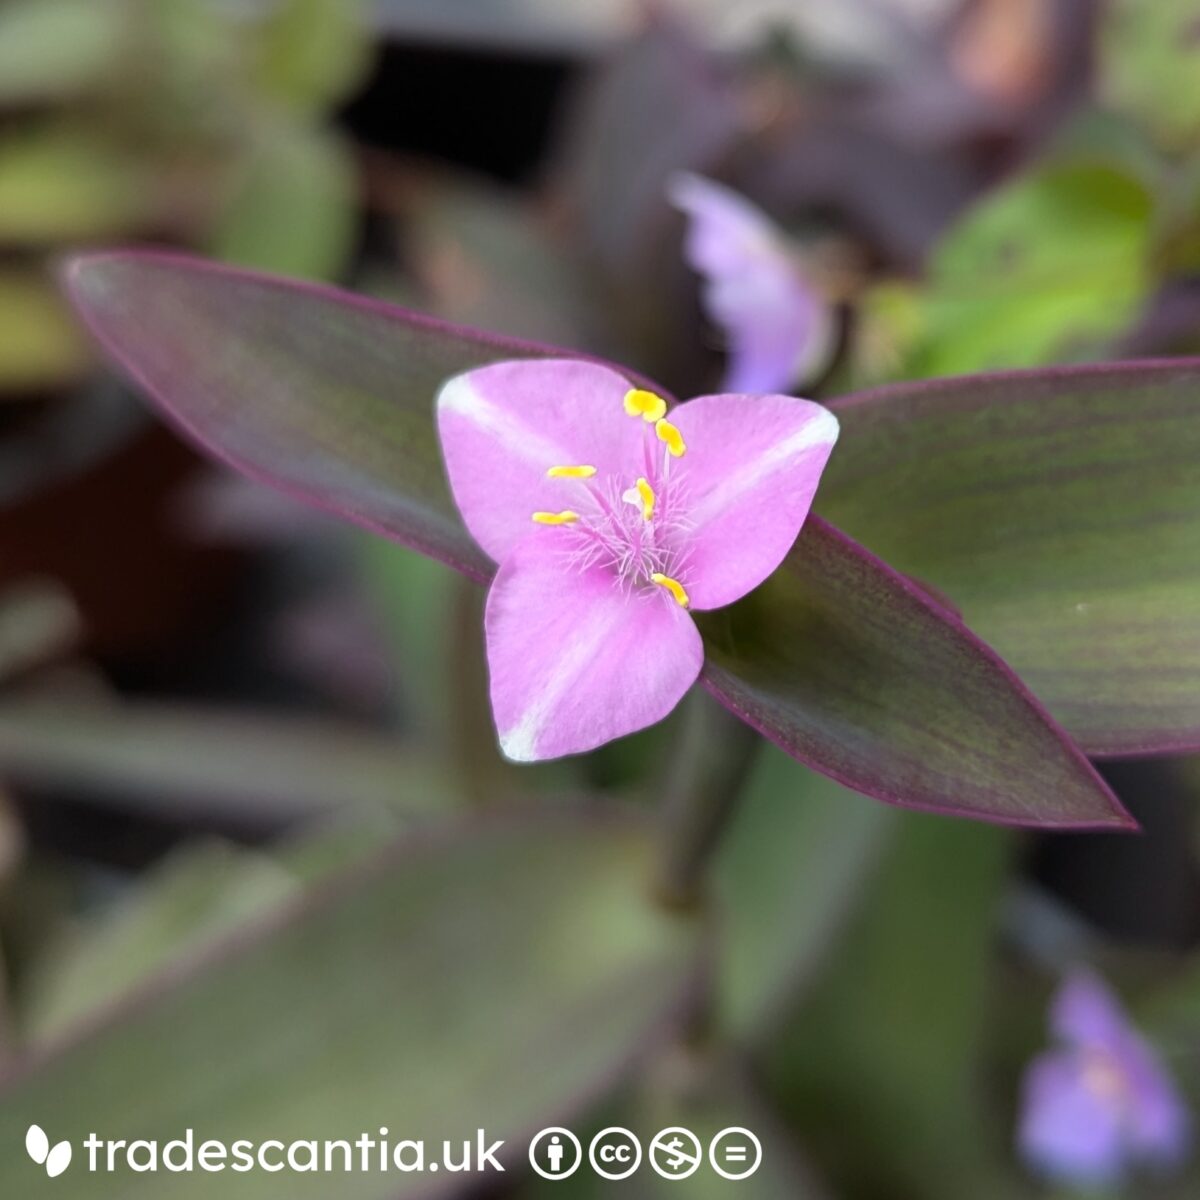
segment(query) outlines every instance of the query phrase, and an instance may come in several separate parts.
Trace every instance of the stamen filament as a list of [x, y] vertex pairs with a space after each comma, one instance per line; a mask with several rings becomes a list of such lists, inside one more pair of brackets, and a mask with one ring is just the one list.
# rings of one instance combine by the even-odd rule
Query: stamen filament
[[683, 456], [686, 451], [686, 445], [679, 429], [666, 419], [658, 419], [655, 424], [655, 431], [660, 441], [664, 442], [671, 456], [678, 458]]
[[541, 511], [535, 511], [532, 515], [532, 519], [535, 523], [552, 526], [571, 524], [579, 520], [579, 514], [570, 510], [565, 510], [557, 513]]
[[646, 477], [651, 477], [655, 474], [656, 442], [652, 425], [646, 424], [643, 428], [642, 448], [643, 452], [643, 466]]
[[594, 476], [597, 472], [597, 467], [589, 465], [563, 465], [550, 467], [547, 472], [547, 477], [554, 478], [586, 479]]
[[653, 424], [664, 416], [667, 408], [665, 400], [656, 394], [647, 390], [634, 388], [627, 392], [624, 398], [624, 409], [627, 414], [634, 417], [640, 417], [649, 424]]
[[687, 608], [689, 604], [689, 597], [683, 586], [676, 580], [659, 572], [655, 572], [650, 575], [651, 581], [667, 590], [681, 607]]

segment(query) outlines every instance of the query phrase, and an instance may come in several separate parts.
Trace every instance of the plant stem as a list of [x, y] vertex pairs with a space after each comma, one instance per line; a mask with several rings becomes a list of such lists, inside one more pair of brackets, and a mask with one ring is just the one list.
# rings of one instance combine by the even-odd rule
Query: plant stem
[[684, 725], [663, 790], [660, 848], [654, 892], [661, 903], [673, 908], [693, 907], [700, 898], [707, 866], [734, 809], [760, 741], [758, 735], [698, 687], [688, 696]]

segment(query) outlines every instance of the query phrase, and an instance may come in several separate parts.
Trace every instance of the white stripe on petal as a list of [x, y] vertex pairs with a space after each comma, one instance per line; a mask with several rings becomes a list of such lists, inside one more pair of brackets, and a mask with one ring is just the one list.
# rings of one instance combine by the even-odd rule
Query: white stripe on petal
[[627, 615], [621, 608], [613, 608], [605, 621], [589, 621], [584, 636], [577, 635], [558, 661], [555, 673], [512, 729], [500, 732], [500, 745], [505, 756], [514, 762], [535, 761], [537, 743], [567, 691], [576, 686], [586, 686], [584, 676], [615, 627]]
[[472, 385], [467, 375], [460, 375], [449, 380], [440, 390], [437, 397], [438, 411], [458, 414], [490, 436], [512, 454], [527, 461], [542, 470], [549, 464], [571, 461], [571, 454], [535, 428], [519, 420], [514, 413], [487, 400]]
[[838, 440], [839, 424], [833, 412], [818, 406], [818, 412], [794, 433], [771, 447], [766, 453], [727, 476], [701, 497], [688, 516], [698, 526], [718, 515], [772, 474], [791, 465], [798, 456], [817, 446], [831, 446]]

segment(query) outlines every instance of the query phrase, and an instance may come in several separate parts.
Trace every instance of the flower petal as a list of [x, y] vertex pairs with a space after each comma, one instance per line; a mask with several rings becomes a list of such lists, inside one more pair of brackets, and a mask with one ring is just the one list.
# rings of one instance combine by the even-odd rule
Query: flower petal
[[1085, 969], [1075, 969], [1055, 993], [1050, 1016], [1050, 1028], [1056, 1037], [1074, 1047], [1100, 1049], [1115, 1055], [1120, 1055], [1130, 1029], [1128, 1019], [1115, 995], [1099, 977]]
[[572, 482], [546, 478], [550, 467], [588, 465], [613, 474], [637, 460], [642, 438], [641, 424], [624, 414], [623, 398], [633, 385], [616, 371], [588, 361], [563, 359], [502, 362], [461, 374], [444, 383], [437, 396], [438, 425], [447, 472], [457, 506], [474, 539], [498, 563], [529, 533], [531, 513], [538, 510], [557, 511], [571, 507]]
[[702, 642], [693, 620], [663, 589], [624, 588], [612, 571], [603, 567], [580, 568], [572, 561], [573, 531], [547, 527], [533, 531], [502, 564], [488, 595], [485, 620], [492, 706], [502, 749], [514, 761], [534, 761], [585, 751], [665, 718], [697, 678], [703, 659]]
[[1024, 1078], [1018, 1144], [1022, 1156], [1033, 1169], [1051, 1178], [1086, 1185], [1101, 1185], [1118, 1179], [1126, 1167], [1119, 1106], [1104, 1100], [1088, 1083], [1082, 1054], [1071, 1049], [1046, 1053], [1032, 1063]]
[[1168, 1168], [1179, 1164], [1187, 1155], [1191, 1145], [1192, 1125], [1190, 1113], [1174, 1082], [1166, 1071], [1153, 1048], [1135, 1031], [1131, 1030], [1125, 1053], [1125, 1065], [1132, 1091], [1127, 1134], [1132, 1153], [1141, 1161], [1158, 1168]]
[[833, 326], [825, 310], [814, 298], [811, 292], [794, 278], [761, 275], [739, 284], [711, 285], [707, 300], [715, 321], [724, 327], [728, 341], [728, 360], [722, 386], [732, 392], [770, 392], [802, 387], [819, 376], [828, 360], [833, 340]]
[[729, 392], [773, 392], [812, 378], [824, 368], [834, 344], [834, 325], [829, 305], [803, 277], [780, 232], [760, 210], [733, 190], [691, 173], [675, 176], [668, 193], [673, 203], [690, 217], [684, 252], [689, 264], [705, 277], [704, 304], [711, 319], [727, 337], [729, 354], [725, 385]]
[[694, 610], [724, 607], [756, 587], [778, 566], [792, 546], [809, 511], [822, 472], [838, 435], [838, 420], [819, 404], [784, 396], [717, 395], [698, 398], [675, 409], [671, 417], [688, 447], [686, 455], [671, 466], [685, 498], [686, 528], [677, 537], [686, 556], [685, 581]]

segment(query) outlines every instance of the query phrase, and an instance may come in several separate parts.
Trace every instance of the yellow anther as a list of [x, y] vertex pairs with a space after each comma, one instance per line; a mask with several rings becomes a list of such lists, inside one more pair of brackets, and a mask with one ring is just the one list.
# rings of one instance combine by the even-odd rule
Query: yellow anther
[[677, 580], [656, 571], [650, 575], [651, 581], [669, 591], [677, 603], [682, 607], [686, 608], [689, 603], [689, 597], [683, 586]]
[[653, 515], [656, 499], [653, 489], [645, 478], [639, 478], [636, 483], [637, 492], [642, 504], [642, 513], [644, 520], [650, 521]]
[[685, 442], [678, 428], [669, 421], [664, 419], [658, 419], [655, 425], [655, 430], [659, 440], [665, 443], [670, 454], [674, 457], [678, 458], [683, 456], [686, 450]]
[[555, 478], [587, 479], [597, 474], [597, 467], [589, 465], [563, 465], [561, 466], [552, 466], [547, 472], [547, 477]]
[[624, 409], [629, 416], [640, 417], [648, 423], [653, 423], [661, 419], [665, 415], [667, 408], [665, 400], [656, 394], [645, 389], [632, 389], [624, 396]]
[[541, 511], [537, 511], [532, 514], [532, 519], [535, 523], [554, 526], [570, 524], [578, 520], [579, 516], [576, 512], [565, 510], [557, 513]]

